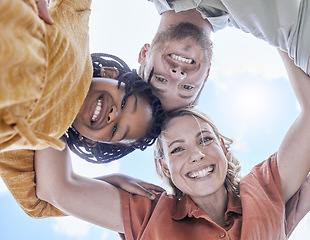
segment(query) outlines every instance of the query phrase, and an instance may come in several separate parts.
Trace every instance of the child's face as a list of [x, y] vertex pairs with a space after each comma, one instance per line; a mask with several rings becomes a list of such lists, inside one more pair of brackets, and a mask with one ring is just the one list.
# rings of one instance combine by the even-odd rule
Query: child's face
[[80, 134], [92, 140], [104, 142], [113, 142], [128, 143], [133, 142], [145, 136], [148, 130], [152, 120], [152, 109], [146, 99], [137, 94], [131, 95], [125, 102], [124, 99], [125, 95], [124, 84], [122, 83], [119, 89], [117, 88], [118, 82], [117, 80], [108, 78], [93, 78], [89, 91], [79, 112], [72, 125], [78, 130]]
[[172, 181], [182, 192], [191, 196], [194, 201], [194, 197], [202, 197], [211, 195], [215, 193], [220, 189], [224, 188], [224, 183], [227, 172], [227, 162], [222, 145], [215, 135], [211, 126], [201, 119], [189, 115], [173, 118], [168, 124], [164, 136], [164, 147], [166, 152], [165, 156], [166, 160], [166, 168], [169, 170]]

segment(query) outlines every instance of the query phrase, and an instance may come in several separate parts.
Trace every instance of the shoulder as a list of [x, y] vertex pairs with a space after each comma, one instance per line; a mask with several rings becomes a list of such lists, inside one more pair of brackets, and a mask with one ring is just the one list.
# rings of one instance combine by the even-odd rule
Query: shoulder
[[274, 197], [278, 198], [282, 200], [283, 196], [281, 181], [278, 169], [277, 160], [277, 153], [275, 153], [266, 160], [257, 165], [252, 169], [250, 173], [243, 177], [240, 183], [240, 195], [245, 195], [254, 191], [254, 195], [256, 196], [260, 193], [268, 196], [274, 198]]

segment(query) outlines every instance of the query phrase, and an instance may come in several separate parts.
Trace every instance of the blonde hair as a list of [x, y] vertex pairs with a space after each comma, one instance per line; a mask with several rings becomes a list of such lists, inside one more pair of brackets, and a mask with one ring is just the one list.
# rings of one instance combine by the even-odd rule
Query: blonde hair
[[220, 140], [222, 137], [225, 147], [225, 155], [227, 160], [228, 166], [226, 178], [224, 184], [227, 190], [239, 196], [239, 185], [240, 179], [239, 172], [241, 168], [239, 162], [233, 155], [229, 149], [233, 142], [230, 138], [226, 137], [219, 132], [216, 126], [212, 120], [204, 113], [194, 108], [186, 107], [170, 112], [163, 124], [162, 128], [162, 132], [156, 140], [154, 146], [154, 156], [156, 168], [157, 173], [162, 180], [172, 189], [172, 193], [179, 199], [183, 196], [183, 192], [176, 187], [173, 183], [170, 177], [165, 174], [159, 161], [161, 159], [166, 159], [166, 153], [163, 143], [164, 139], [163, 135], [167, 130], [168, 123], [174, 118], [177, 117], [189, 115], [194, 117], [199, 118], [209, 124], [212, 128], [216, 136]]

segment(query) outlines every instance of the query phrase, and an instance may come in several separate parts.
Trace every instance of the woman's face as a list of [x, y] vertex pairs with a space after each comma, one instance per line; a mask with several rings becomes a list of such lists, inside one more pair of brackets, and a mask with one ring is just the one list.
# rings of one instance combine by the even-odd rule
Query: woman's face
[[172, 181], [182, 192], [191, 196], [193, 200], [202, 197], [209, 196], [219, 191], [224, 189], [224, 183], [227, 172], [227, 163], [222, 144], [220, 142], [214, 133], [213, 129], [208, 123], [197, 117], [195, 118], [192, 116], [187, 115], [173, 118], [168, 124], [166, 132], [164, 135], [165, 162], [161, 165], [169, 170]]
[[137, 94], [134, 94], [125, 101], [125, 95], [124, 84], [122, 83], [119, 89], [117, 88], [118, 82], [117, 80], [109, 78], [93, 78], [89, 91], [77, 116], [73, 123], [73, 125], [80, 134], [92, 140], [104, 142], [108, 142], [131, 143], [145, 136], [150, 126], [152, 119], [152, 109], [146, 99]]

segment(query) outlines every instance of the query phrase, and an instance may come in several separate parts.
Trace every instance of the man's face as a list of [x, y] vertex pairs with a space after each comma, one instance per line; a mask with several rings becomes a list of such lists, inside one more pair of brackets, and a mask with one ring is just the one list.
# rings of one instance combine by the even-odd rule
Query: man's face
[[204, 34], [203, 30], [192, 24], [188, 23], [179, 23], [181, 24], [171, 26], [168, 30], [158, 33], [154, 39], [152, 45], [147, 50], [145, 60], [146, 66], [144, 70], [144, 76], [148, 76], [154, 66], [154, 73], [151, 82], [153, 94], [157, 96], [161, 101], [164, 110], [168, 111], [193, 104], [202, 88], [207, 78], [209, 71], [212, 45], [208, 35]]

